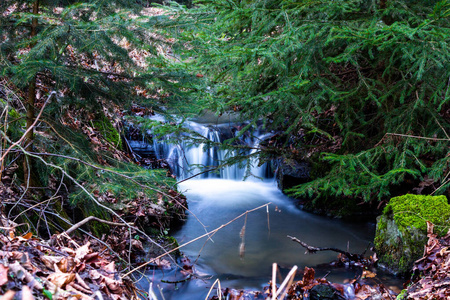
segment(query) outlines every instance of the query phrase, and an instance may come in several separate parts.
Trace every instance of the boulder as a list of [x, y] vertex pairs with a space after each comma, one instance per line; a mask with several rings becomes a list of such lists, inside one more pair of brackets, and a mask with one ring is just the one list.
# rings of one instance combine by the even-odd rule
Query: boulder
[[345, 299], [337, 289], [330, 285], [326, 284], [318, 284], [320, 285], [315, 285], [310, 291], [310, 300], [343, 300]]
[[276, 175], [279, 188], [283, 191], [287, 189], [291, 188], [297, 185], [308, 182], [310, 179], [310, 165], [306, 162], [293, 160], [281, 159], [276, 162], [277, 168]]
[[379, 264], [385, 267], [393, 273], [399, 275], [404, 275], [410, 272], [415, 261], [422, 257], [427, 240], [427, 228], [426, 221], [429, 221], [436, 225], [436, 233], [443, 236], [448, 230], [450, 226], [450, 208], [446, 196], [434, 196], [412, 195], [408, 194], [403, 196], [392, 198], [384, 210], [382, 215], [377, 218], [377, 224], [375, 240], [375, 246], [376, 252], [379, 258]]

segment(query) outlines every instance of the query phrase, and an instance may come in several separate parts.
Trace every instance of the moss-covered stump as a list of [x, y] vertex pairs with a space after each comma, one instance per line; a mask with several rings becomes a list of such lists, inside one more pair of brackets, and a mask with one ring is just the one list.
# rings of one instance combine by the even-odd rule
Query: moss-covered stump
[[389, 203], [385, 208], [382, 215], [377, 220], [377, 224], [375, 240], [375, 247], [381, 264], [395, 274], [404, 275], [410, 272], [414, 262], [421, 257], [427, 240], [426, 231], [426, 220], [435, 224], [435, 232], [440, 236], [444, 235], [449, 229], [450, 209], [446, 196], [434, 196], [412, 195], [408, 194], [403, 196], [392, 198]]

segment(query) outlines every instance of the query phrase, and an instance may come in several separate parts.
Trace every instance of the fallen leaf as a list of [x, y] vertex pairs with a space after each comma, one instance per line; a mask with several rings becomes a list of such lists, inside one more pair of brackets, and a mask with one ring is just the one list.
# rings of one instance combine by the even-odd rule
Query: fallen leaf
[[90, 242], [87, 242], [86, 244], [77, 249], [76, 248], [75, 255], [75, 261], [76, 263], [80, 263], [87, 254], [91, 251], [89, 247], [90, 246]]
[[111, 262], [103, 268], [108, 274], [108, 276], [106, 277], [113, 278], [114, 278], [114, 273], [116, 272], [115, 267], [115, 263], [113, 262]]
[[71, 257], [67, 257], [62, 259], [56, 264], [60, 271], [65, 273], [70, 272], [71, 272], [75, 264], [74, 261], [75, 260]]
[[137, 248], [135, 249], [142, 250], [143, 252], [144, 248], [143, 250], [143, 245], [141, 241], [134, 239], [133, 239], [131, 243], [132, 247]]
[[8, 282], [8, 272], [9, 268], [4, 266], [3, 264], [0, 264], [0, 287]]
[[372, 278], [376, 277], [376, 273], [372, 272], [368, 270], [364, 270], [362, 274], [362, 278]]
[[22, 300], [34, 300], [34, 298], [30, 289], [27, 285], [23, 285], [25, 286], [22, 286]]
[[96, 280], [102, 277], [102, 273], [101, 275], [97, 270], [90, 270], [89, 273], [89, 277], [94, 280]]
[[170, 269], [171, 267], [171, 265], [169, 261], [165, 259], [156, 259], [155, 262], [156, 265], [162, 269]]
[[23, 236], [22, 237], [22, 238], [27, 240], [31, 238], [32, 237], [32, 233], [30, 232], [29, 232]]
[[64, 260], [64, 257], [62, 256], [53, 256], [45, 255], [41, 257], [41, 261], [45, 264], [46, 267], [52, 270], [56, 270], [55, 269], [54, 265], [60, 263], [63, 258]]
[[106, 277], [104, 277], [104, 280], [107, 286], [110, 290], [112, 292], [115, 294], [122, 294], [123, 291], [121, 286], [123, 285], [122, 281], [120, 280], [116, 280]]
[[11, 290], [7, 291], [1, 298], [1, 300], [13, 300], [16, 292]]
[[75, 274], [71, 273], [62, 273], [57, 272], [50, 274], [47, 278], [48, 280], [57, 286], [63, 288], [69, 283], [73, 281], [75, 278]]

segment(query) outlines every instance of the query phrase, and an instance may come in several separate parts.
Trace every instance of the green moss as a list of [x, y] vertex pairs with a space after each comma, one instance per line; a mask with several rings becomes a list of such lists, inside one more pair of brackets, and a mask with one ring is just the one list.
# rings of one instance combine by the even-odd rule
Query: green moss
[[117, 130], [111, 123], [106, 116], [102, 115], [99, 119], [93, 122], [93, 126], [103, 135], [106, 140], [117, 148], [120, 149], [122, 148], [122, 141], [120, 133]]
[[407, 291], [408, 290], [404, 289], [397, 295], [396, 300], [402, 300], [407, 299], [408, 293], [407, 295]]
[[377, 219], [377, 228], [374, 242], [377, 253], [381, 259], [379, 261], [395, 273], [401, 274], [405, 274], [409, 272], [414, 262], [422, 256], [423, 252], [423, 248], [427, 241], [426, 220], [435, 224], [435, 233], [442, 235], [446, 233], [449, 229], [450, 209], [445, 196], [404, 195], [399, 197], [392, 198], [384, 210], [383, 215]]
[[445, 196], [434, 196], [414, 195], [408, 194], [406, 195], [392, 198], [384, 210], [383, 214], [392, 214], [395, 221], [400, 230], [406, 229], [408, 227], [413, 227], [418, 229], [423, 232], [426, 232], [427, 228], [426, 221], [429, 221], [435, 225], [435, 233], [441, 236], [447, 233], [449, 228], [450, 212], [450, 207]]

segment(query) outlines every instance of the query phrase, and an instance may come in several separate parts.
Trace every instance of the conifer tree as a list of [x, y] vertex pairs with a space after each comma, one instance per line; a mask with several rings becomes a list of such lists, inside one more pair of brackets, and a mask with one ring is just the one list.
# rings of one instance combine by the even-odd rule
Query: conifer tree
[[357, 198], [367, 201], [382, 200], [399, 193], [420, 191], [439, 194], [449, 191], [450, 95], [450, 4], [448, 0], [437, 1], [341, 0], [337, 1], [283, 0], [214, 0], [195, 2], [195, 9], [188, 10], [178, 6], [173, 6], [173, 14], [177, 16], [179, 38], [190, 51], [187, 56], [205, 78], [202, 97], [206, 105], [220, 114], [233, 109], [239, 111], [243, 119], [263, 123], [267, 129], [276, 131], [278, 139], [265, 146], [261, 153], [274, 153], [288, 160], [308, 160], [312, 166], [312, 181], [290, 190], [297, 196], [323, 200]]
[[[0, 67], [2, 75], [28, 95], [24, 103], [26, 110], [26, 130], [34, 123], [36, 100], [41, 105], [53, 89], [56, 93], [57, 97], [51, 101], [46, 112], [54, 114], [50, 120], [54, 120], [70, 105], [82, 107], [88, 112], [100, 114], [111, 105], [138, 102], [142, 105], [154, 105], [155, 110], [173, 99], [178, 100], [180, 93], [176, 86], [183, 78], [179, 73], [167, 71], [168, 63], [156, 49], [166, 43], [164, 38], [155, 34], [160, 16], [145, 16], [141, 14], [143, 8], [134, 1], [43, 1], [15, 1], [5, 0], [0, 5], [1, 20], [0, 35], [2, 39]], [[24, 140], [25, 149], [31, 149], [34, 131], [29, 131]], [[164, 103], [158, 102], [162, 98], [142, 96], [160, 93], [170, 96], [164, 98]], [[37, 83], [41, 88], [36, 91]]]
[[[44, 186], [57, 176], [66, 183], [74, 205], [83, 204], [85, 213], [92, 214], [100, 208], [89, 200], [107, 192], [121, 194], [127, 199], [133, 199], [139, 191], [135, 189], [136, 182], [152, 186], [154, 191], [147, 189], [148, 194], [160, 190], [168, 180], [163, 172], [140, 169], [114, 156], [96, 140], [95, 130], [102, 128], [115, 134], [110, 144], [112, 149], [120, 144], [120, 136], [111, 123], [118, 119], [112, 112], [128, 109], [134, 104], [164, 111], [180, 100], [184, 92], [179, 87], [189, 80], [182, 71], [170, 66], [172, 62], [164, 56], [164, 49], [170, 45], [169, 40], [156, 32], [164, 16], [145, 9], [138, 1], [119, 0], [115, 1], [88, 0], [84, 1], [60, 0], [1, 0], [0, 5], [0, 74], [2, 81], [0, 88], [0, 102], [3, 112], [11, 107], [3, 93], [7, 85], [16, 91], [19, 96], [14, 108], [15, 118], [8, 122], [21, 130], [11, 132], [1, 128], [2, 137], [8, 142], [5, 148], [16, 147], [4, 158], [7, 164], [13, 163], [19, 155], [25, 156], [24, 166], [17, 170], [23, 173], [25, 187], [36, 184]], [[66, 181], [69, 176], [81, 182], [89, 182], [89, 189]], [[134, 183], [116, 174], [133, 174]], [[112, 173], [98, 171], [101, 166], [113, 169]], [[42, 109], [39, 122], [35, 122], [37, 115]], [[39, 182], [31, 182], [28, 173]], [[79, 126], [83, 122], [91, 126]], [[36, 129], [39, 135], [32, 135]]]

